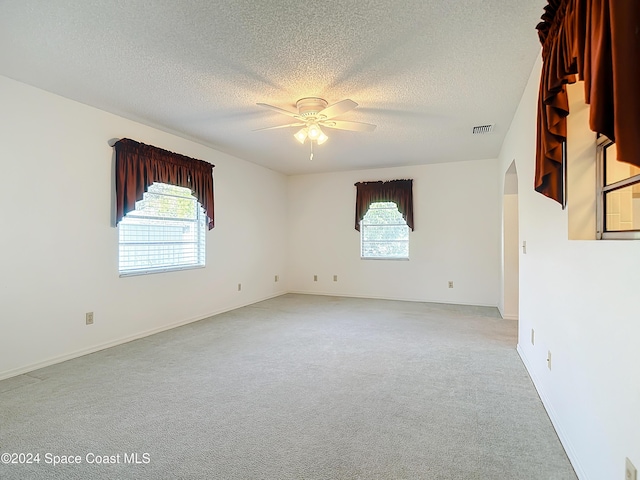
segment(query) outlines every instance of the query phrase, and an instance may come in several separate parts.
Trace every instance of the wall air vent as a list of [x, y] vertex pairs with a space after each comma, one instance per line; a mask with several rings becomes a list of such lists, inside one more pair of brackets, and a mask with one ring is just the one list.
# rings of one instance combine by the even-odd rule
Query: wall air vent
[[471, 132], [475, 135], [478, 134], [484, 134], [491, 133], [493, 129], [494, 125], [492, 124], [488, 124], [490, 125], [485, 125], [477, 126], [473, 127], [473, 131]]

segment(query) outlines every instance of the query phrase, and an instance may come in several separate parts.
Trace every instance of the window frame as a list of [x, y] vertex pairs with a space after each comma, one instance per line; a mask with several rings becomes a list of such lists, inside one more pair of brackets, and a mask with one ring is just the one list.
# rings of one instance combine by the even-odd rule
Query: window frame
[[610, 146], [614, 144], [606, 135], [599, 134], [596, 143], [596, 232], [596, 238], [600, 240], [640, 240], [640, 229], [634, 230], [606, 231], [606, 197], [607, 193], [611, 192], [635, 185], [640, 184], [640, 174], [630, 176], [607, 185], [606, 182], [606, 149]]
[[[176, 195], [172, 193], [164, 192], [156, 192], [152, 191], [152, 187], [157, 184], [186, 189], [188, 188], [162, 182], [154, 182], [149, 188], [142, 200], [135, 203], [137, 204], [144, 201], [148, 201], [146, 197], [147, 193], [162, 197], [187, 199], [195, 202], [195, 219], [189, 219], [178, 217], [168, 217], [144, 215], [131, 215], [131, 218], [146, 220], [173, 222], [184, 222], [194, 225], [195, 231], [195, 241], [186, 243], [196, 246], [196, 262], [189, 264], [172, 265], [153, 268], [142, 268], [125, 270], [121, 270], [121, 247], [124, 243], [121, 241], [122, 229], [123, 226], [127, 227], [126, 219], [128, 215], [137, 211], [137, 208], [127, 213], [118, 225], [118, 272], [120, 277], [135, 276], [203, 268], [206, 266], [206, 249], [207, 215], [202, 205], [191, 191], [190, 196]], [[141, 242], [142, 244], [151, 245], [158, 242]], [[166, 242], [159, 242], [161, 244]]]
[[[367, 211], [360, 222], [360, 256], [361, 260], [391, 260], [408, 261], [410, 258], [410, 234], [411, 230], [409, 226], [399, 210], [396, 202], [388, 201], [379, 201], [377, 202], [371, 202]], [[406, 242], [407, 248], [407, 256], [365, 256], [363, 247], [365, 243], [364, 239], [367, 227], [371, 227], [384, 226], [395, 227], [400, 226], [406, 228], [406, 232], [407, 238]], [[365, 219], [372, 206], [380, 203], [390, 203], [395, 205], [395, 210], [403, 221], [405, 223], [387, 224], [366, 224]], [[387, 209], [392, 210], [392, 207], [374, 207], [374, 209]], [[381, 242], [383, 243], [400, 242], [405, 240], [394, 240], [387, 242]]]

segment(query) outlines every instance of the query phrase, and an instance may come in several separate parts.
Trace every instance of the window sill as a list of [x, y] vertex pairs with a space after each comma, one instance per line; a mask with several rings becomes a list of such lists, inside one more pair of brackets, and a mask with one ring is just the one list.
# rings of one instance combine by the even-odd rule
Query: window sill
[[167, 268], [148, 270], [141, 270], [133, 271], [129, 272], [119, 273], [120, 278], [126, 277], [137, 276], [141, 276], [162, 273], [187, 270], [198, 269], [205, 268], [205, 265], [195, 265], [191, 266], [188, 266], [172, 268]]
[[634, 230], [636, 231], [611, 231], [602, 233], [601, 240], [636, 240], [640, 239], [640, 231]]
[[390, 261], [388, 260], [395, 261], [409, 261], [409, 257], [360, 257], [361, 260], [381, 260]]

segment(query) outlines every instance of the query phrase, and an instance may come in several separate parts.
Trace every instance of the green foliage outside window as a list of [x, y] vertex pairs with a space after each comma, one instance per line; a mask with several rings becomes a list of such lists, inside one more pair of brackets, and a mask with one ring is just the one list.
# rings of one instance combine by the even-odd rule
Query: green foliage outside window
[[372, 204], [361, 222], [361, 257], [366, 258], [409, 258], [409, 229], [402, 215], [398, 210], [396, 204], [392, 202], [377, 202]]

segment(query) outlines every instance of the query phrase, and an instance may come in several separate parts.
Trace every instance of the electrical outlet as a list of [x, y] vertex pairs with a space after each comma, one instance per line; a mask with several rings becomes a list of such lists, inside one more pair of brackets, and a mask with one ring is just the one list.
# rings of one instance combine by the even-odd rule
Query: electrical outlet
[[449, 281], [448, 284], [448, 288], [454, 288], [454, 283], [453, 281]]
[[336, 282], [338, 281], [338, 277], [337, 275], [333, 275], [333, 281]]
[[626, 457], [625, 468], [625, 480], [637, 480], [637, 470], [628, 457], [627, 459]]
[[316, 276], [315, 274], [313, 277], [314, 282], [317, 282], [318, 278], [317, 274]]
[[242, 287], [241, 283], [238, 283], [237, 290], [240, 291], [241, 291]]
[[86, 325], [92, 325], [94, 322], [94, 313], [92, 312], [87, 312], [86, 315]]
[[276, 282], [280, 281], [279, 280], [279, 276], [277, 275], [275, 275], [274, 280]]
[[535, 334], [534, 329], [531, 329], [531, 344], [534, 345], [535, 345]]
[[550, 350], [548, 351], [547, 362], [549, 370], [551, 370], [552, 366], [552, 358]]
[[527, 253], [527, 248], [526, 241], [523, 241], [522, 244], [522, 253], [525, 254]]

